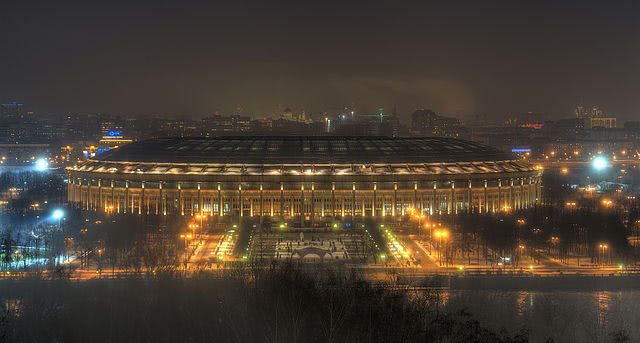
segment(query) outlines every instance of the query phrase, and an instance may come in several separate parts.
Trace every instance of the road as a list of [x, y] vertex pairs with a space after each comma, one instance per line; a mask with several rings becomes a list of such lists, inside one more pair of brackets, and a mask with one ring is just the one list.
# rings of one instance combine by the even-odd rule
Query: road
[[203, 235], [198, 241], [199, 245], [194, 254], [190, 258], [188, 263], [198, 265], [200, 264], [207, 263], [211, 260], [209, 259], [215, 258], [215, 253], [218, 246], [223, 236], [222, 234], [215, 234], [213, 235]]
[[436, 271], [439, 267], [436, 261], [431, 257], [423, 246], [417, 242], [410, 236], [402, 237], [402, 241], [405, 245], [411, 252], [421, 266], [423, 271], [424, 272], [428, 273]]

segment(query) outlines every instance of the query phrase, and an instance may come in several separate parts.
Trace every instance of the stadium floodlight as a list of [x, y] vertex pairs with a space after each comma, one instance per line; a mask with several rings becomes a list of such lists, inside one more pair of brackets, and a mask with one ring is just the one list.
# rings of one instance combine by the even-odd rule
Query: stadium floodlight
[[608, 162], [606, 158], [602, 157], [596, 157], [592, 162], [593, 168], [599, 171], [604, 169], [608, 166]]
[[45, 171], [48, 169], [49, 165], [48, 161], [47, 160], [43, 158], [38, 158], [35, 163], [35, 167], [36, 171]]

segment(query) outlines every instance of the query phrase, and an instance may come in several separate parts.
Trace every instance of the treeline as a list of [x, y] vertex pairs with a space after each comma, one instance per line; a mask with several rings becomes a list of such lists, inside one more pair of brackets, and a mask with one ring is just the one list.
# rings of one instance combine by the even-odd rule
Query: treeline
[[2, 281], [0, 301], [7, 310], [0, 315], [0, 341], [11, 342], [314, 342], [527, 342], [529, 334], [521, 332], [514, 335], [489, 329], [466, 313], [447, 313], [440, 310], [439, 297], [431, 290], [417, 292], [366, 283], [358, 275], [327, 271], [302, 272], [289, 264], [269, 270], [255, 269], [234, 270], [219, 278], [207, 273], [188, 279], [182, 279], [170, 273], [159, 273], [152, 279], [97, 280], [87, 282], [27, 280]]
[[[491, 250], [501, 256], [511, 256], [517, 260], [521, 253], [520, 249], [528, 253], [544, 251], [562, 260], [570, 254], [588, 256], [591, 262], [598, 262], [605, 257], [610, 262], [629, 263], [639, 260], [638, 252], [630, 246], [627, 237], [637, 230], [636, 216], [639, 212], [637, 208], [629, 212], [626, 219], [621, 212], [587, 204], [578, 204], [577, 209], [568, 210], [562, 207], [550, 206], [538, 206], [530, 209], [509, 213], [461, 214], [454, 217], [433, 218], [441, 222], [453, 232], [448, 251], [450, 257], [456, 254], [465, 254], [471, 245], [479, 245], [486, 255]], [[606, 255], [601, 252], [600, 244], [607, 244]]]

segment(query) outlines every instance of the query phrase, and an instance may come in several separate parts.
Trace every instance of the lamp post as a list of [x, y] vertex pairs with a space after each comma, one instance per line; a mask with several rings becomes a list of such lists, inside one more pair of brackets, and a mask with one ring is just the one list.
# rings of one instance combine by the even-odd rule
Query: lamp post
[[57, 209], [53, 212], [52, 217], [52, 218], [58, 221], [58, 229], [62, 228], [61, 227], [61, 219], [63, 218], [64, 214], [64, 213], [61, 209]]
[[203, 222], [205, 218], [206, 220], [206, 216], [201, 212], [201, 213], [195, 216], [196, 218], [200, 220], [200, 228], [199, 233], [200, 235], [202, 234]]
[[443, 254], [442, 242], [443, 238], [446, 239], [448, 235], [448, 232], [445, 230], [439, 230], [435, 232], [436, 239], [437, 238], [438, 238], [439, 244], [439, 263], [441, 267], [442, 265], [442, 252]]
[[199, 227], [198, 224], [189, 224], [188, 226], [192, 231], [192, 235], [195, 236], [195, 229]]
[[604, 265], [605, 254], [605, 250], [609, 247], [608, 246], [607, 244], [600, 244], [599, 246], [602, 252], [602, 264]]
[[179, 237], [184, 239], [185, 250], [184, 255], [184, 267], [186, 272], [187, 262], [187, 247], [188, 249], [187, 243], [188, 245], [187, 241], [191, 239], [193, 237], [192, 234], [180, 234], [180, 236]]
[[17, 248], [14, 253], [15, 253], [16, 271], [18, 268], [18, 259], [19, 251]]

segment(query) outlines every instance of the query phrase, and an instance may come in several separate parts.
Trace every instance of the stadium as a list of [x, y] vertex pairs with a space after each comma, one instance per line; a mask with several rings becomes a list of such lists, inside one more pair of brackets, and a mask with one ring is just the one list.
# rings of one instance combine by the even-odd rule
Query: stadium
[[369, 217], [390, 217], [399, 219], [407, 215], [477, 213], [516, 210], [536, 205], [541, 197], [541, 171], [529, 163], [496, 149], [477, 143], [448, 138], [411, 138], [322, 136], [318, 137], [229, 137], [207, 138], [160, 138], [137, 142], [98, 155], [67, 169], [68, 177], [68, 201], [85, 210], [152, 215], [204, 215], [218, 217], [271, 217], [313, 226], [333, 220]]

